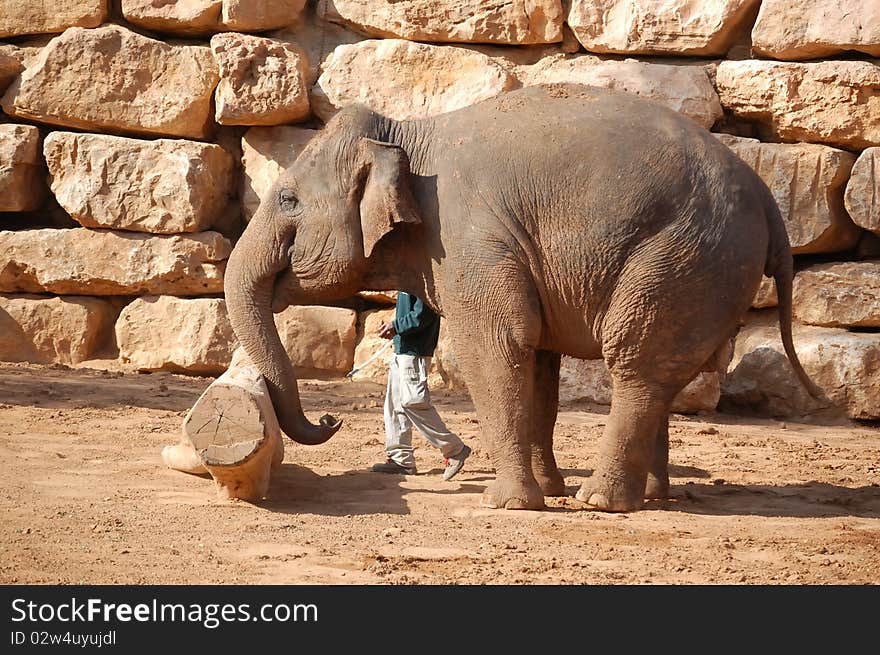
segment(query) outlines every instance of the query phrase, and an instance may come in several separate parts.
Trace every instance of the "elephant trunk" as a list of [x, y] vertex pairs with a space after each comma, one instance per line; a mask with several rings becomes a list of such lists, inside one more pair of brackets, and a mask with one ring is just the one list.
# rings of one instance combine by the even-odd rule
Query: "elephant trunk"
[[280, 426], [287, 436], [300, 444], [315, 445], [327, 442], [343, 424], [329, 415], [324, 415], [317, 425], [311, 423], [303, 413], [293, 366], [281, 341], [274, 320], [272, 309], [272, 295], [276, 275], [289, 264], [285, 244], [277, 238], [270, 244], [274, 230], [263, 230], [257, 223], [262, 221], [252, 220], [235, 247], [227, 264], [224, 286], [229, 319], [239, 342], [265, 379]]

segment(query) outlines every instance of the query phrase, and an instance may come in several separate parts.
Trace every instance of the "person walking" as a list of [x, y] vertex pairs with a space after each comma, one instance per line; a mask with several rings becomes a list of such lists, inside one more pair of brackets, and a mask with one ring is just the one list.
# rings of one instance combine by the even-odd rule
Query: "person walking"
[[431, 360], [439, 338], [440, 317], [419, 298], [404, 292], [399, 292], [396, 303], [395, 320], [381, 324], [378, 334], [382, 338], [393, 339], [394, 355], [390, 362], [384, 409], [387, 460], [372, 467], [373, 472], [413, 475], [417, 473], [412, 443], [412, 427], [416, 427], [429, 442], [440, 450], [445, 459], [444, 481], [450, 480], [461, 471], [467, 458], [473, 452], [459, 437], [448, 429], [432, 404], [427, 382]]

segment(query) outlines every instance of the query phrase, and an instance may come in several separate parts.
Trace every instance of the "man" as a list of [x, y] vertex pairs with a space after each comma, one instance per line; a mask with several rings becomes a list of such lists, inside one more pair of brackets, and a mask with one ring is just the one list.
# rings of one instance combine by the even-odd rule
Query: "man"
[[416, 426], [429, 442], [440, 449], [445, 459], [444, 480], [449, 481], [462, 470], [465, 461], [472, 451], [456, 434], [450, 432], [431, 403], [427, 381], [431, 360], [439, 338], [440, 317], [415, 296], [400, 291], [396, 303], [395, 319], [382, 325], [379, 330], [379, 336], [394, 340], [394, 355], [389, 369], [384, 410], [387, 461], [373, 466], [373, 472], [413, 475], [417, 473], [412, 444], [412, 427]]

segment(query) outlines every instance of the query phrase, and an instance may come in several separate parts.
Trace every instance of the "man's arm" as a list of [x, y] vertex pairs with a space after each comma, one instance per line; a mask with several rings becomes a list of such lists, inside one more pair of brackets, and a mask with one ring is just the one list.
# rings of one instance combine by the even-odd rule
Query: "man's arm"
[[420, 298], [414, 297], [414, 299], [409, 310], [393, 321], [392, 325], [396, 334], [404, 336], [418, 333], [433, 323], [436, 319], [436, 314], [428, 307], [423, 302]]

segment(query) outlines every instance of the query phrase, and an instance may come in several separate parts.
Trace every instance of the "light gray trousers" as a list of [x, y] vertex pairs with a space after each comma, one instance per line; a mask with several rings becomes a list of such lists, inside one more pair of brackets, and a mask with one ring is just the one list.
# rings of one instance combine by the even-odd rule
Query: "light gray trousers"
[[415, 467], [412, 442], [412, 427], [416, 427], [430, 443], [439, 449], [444, 457], [456, 456], [464, 446], [460, 438], [448, 429], [432, 404], [428, 387], [428, 372], [430, 368], [431, 358], [408, 355], [394, 355], [390, 363], [384, 409], [384, 416], [386, 435], [386, 452], [391, 459], [402, 466]]

